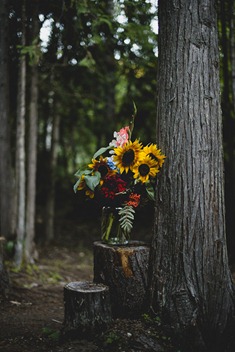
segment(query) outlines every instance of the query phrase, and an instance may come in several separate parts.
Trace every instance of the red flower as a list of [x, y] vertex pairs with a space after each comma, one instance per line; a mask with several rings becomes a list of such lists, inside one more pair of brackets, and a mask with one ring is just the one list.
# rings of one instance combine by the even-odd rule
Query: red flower
[[123, 180], [121, 179], [119, 175], [115, 174], [113, 175], [112, 175], [105, 177], [103, 184], [101, 187], [101, 192], [104, 196], [106, 198], [114, 199], [115, 197], [116, 196], [122, 192], [125, 192], [126, 190], [127, 183]]

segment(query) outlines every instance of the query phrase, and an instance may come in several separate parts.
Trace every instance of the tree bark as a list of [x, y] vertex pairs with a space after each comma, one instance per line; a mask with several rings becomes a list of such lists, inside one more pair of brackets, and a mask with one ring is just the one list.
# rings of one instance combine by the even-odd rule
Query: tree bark
[[[26, 104], [26, 59], [25, 55], [21, 55], [19, 66], [19, 74], [18, 91], [17, 112], [16, 153], [16, 173], [17, 215], [16, 241], [15, 252], [15, 262], [17, 266], [21, 265], [23, 258], [24, 245], [25, 231], [25, 207], [26, 201], [25, 196], [26, 176], [25, 163], [26, 165], [25, 150], [25, 126]], [[26, 25], [25, 4], [23, 0], [22, 9], [22, 37], [21, 42], [23, 48], [26, 43], [25, 35], [26, 37]]]
[[186, 337], [190, 335], [192, 339], [188, 351], [221, 350], [220, 339], [234, 313], [233, 286], [228, 265], [225, 230], [224, 185], [223, 172], [222, 135], [219, 83], [219, 63], [216, 16], [214, 1], [186, 0], [181, 1], [159, 0], [159, 40], [157, 126], [157, 142], [167, 156], [157, 189], [156, 211], [154, 233], [150, 254], [150, 298], [152, 311], [159, 313], [165, 323], [173, 328], [183, 344], [188, 341]]
[[85, 281], [81, 281], [77, 282], [72, 282], [64, 287], [64, 321], [61, 333], [62, 338], [84, 337], [88, 338], [108, 327], [112, 319], [111, 315], [111, 311], [109, 289], [107, 286], [100, 284], [94, 284], [93, 282]]
[[94, 282], [106, 284], [110, 288], [110, 292], [112, 311], [114, 317], [122, 317], [133, 318], [138, 316], [146, 310], [146, 293], [148, 268], [149, 250], [149, 246], [145, 243], [137, 241], [130, 241], [129, 245], [121, 246], [111, 246], [98, 242], [94, 242]]
[[233, 68], [235, 64], [233, 57], [233, 48], [232, 48], [235, 35], [234, 34], [233, 18], [234, 20], [233, 5], [234, 1], [228, 0], [219, 0], [220, 5], [219, 18], [220, 29], [219, 34], [220, 44], [223, 54], [221, 60], [222, 63], [221, 68], [221, 74], [223, 78], [221, 100], [221, 104], [224, 124], [223, 125], [223, 134], [225, 143], [224, 148], [226, 157], [225, 160], [225, 195], [226, 217], [227, 243], [231, 265], [234, 261], [235, 247], [234, 229], [235, 225], [235, 219], [233, 210], [235, 206], [235, 187], [234, 183], [235, 171], [235, 159], [234, 155], [235, 143], [234, 133], [235, 123], [234, 117], [235, 109], [235, 102], [233, 92], [233, 75], [235, 75], [235, 67]]
[[[32, 63], [31, 72], [31, 97], [29, 113], [29, 123], [28, 146], [28, 154], [27, 177], [27, 195], [26, 218], [26, 225], [25, 248], [25, 258], [27, 262], [34, 262], [35, 250], [35, 245], [34, 241], [35, 235], [35, 218], [36, 196], [36, 180], [37, 158], [37, 132], [38, 110], [38, 76], [37, 59]], [[32, 24], [33, 28], [32, 33], [33, 40], [39, 36], [39, 25], [37, 17], [37, 5], [34, 9]]]
[[54, 238], [54, 228], [55, 206], [55, 196], [56, 174], [56, 169], [58, 153], [59, 140], [60, 124], [60, 116], [58, 106], [59, 108], [59, 103], [55, 103], [55, 111], [53, 121], [51, 147], [50, 165], [49, 168], [50, 172], [49, 177], [49, 182], [50, 188], [49, 186], [46, 208], [46, 230], [45, 228], [46, 236], [46, 242], [51, 242]]
[[230, 11], [230, 55], [231, 66], [232, 84], [232, 98], [234, 113], [235, 111], [235, 1], [233, 0], [231, 0], [229, 9]]
[[0, 68], [1, 66], [0, 75], [0, 236], [8, 237], [12, 234], [11, 221], [12, 197], [11, 198], [12, 190], [12, 182], [11, 157], [9, 119], [9, 83], [8, 60], [8, 1], [4, 0], [0, 2], [0, 19], [1, 23], [0, 30]]

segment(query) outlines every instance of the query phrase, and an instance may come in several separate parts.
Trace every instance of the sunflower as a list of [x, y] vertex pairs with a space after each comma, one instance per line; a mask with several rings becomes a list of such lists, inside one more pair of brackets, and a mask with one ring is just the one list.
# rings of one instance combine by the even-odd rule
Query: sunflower
[[165, 160], [163, 160], [167, 157], [165, 155], [161, 154], [161, 149], [158, 149], [156, 144], [149, 144], [143, 148], [143, 152], [152, 159], [156, 162], [157, 162], [159, 168], [161, 168]]
[[80, 182], [77, 188], [77, 190], [85, 190], [85, 195], [92, 199], [93, 197], [94, 199], [94, 192], [87, 187], [85, 180], [85, 176], [83, 174], [80, 181]]
[[99, 160], [95, 159], [92, 159], [92, 163], [88, 165], [89, 169], [90, 167], [94, 172], [97, 171], [101, 174], [101, 182], [99, 183], [103, 184], [103, 179], [108, 175], [112, 175], [116, 173], [116, 170], [111, 169], [108, 164], [108, 159], [101, 156], [100, 156]]
[[121, 147], [114, 148], [114, 151], [113, 160], [116, 165], [116, 166], [120, 171], [121, 174], [125, 171], [127, 174], [130, 169], [132, 171], [133, 168], [139, 159], [140, 155], [142, 151], [142, 144], [137, 140], [133, 141], [135, 142], [130, 141], [125, 144], [125, 145]]
[[134, 174], [133, 177], [138, 180], [136, 181], [142, 181], [140, 182], [145, 183], [150, 179], [148, 178], [153, 177], [154, 178], [159, 171], [159, 168], [155, 160], [153, 160], [150, 156], [146, 155], [142, 156], [142, 157], [139, 161], [134, 167], [132, 171], [133, 171]]

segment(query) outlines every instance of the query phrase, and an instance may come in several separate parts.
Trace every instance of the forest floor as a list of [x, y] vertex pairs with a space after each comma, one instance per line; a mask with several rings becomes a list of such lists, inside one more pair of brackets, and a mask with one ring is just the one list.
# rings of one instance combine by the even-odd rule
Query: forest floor
[[146, 313], [137, 320], [125, 319], [114, 319], [108, 329], [93, 337], [88, 336], [81, 339], [62, 341], [60, 337], [64, 318], [63, 290], [65, 285], [73, 281], [93, 281], [93, 254], [92, 241], [87, 245], [82, 245], [78, 242], [67, 245], [60, 243], [55, 244], [46, 248], [38, 248], [39, 257], [36, 263], [19, 270], [14, 269], [11, 264], [6, 262], [10, 278], [10, 288], [4, 297], [0, 295], [0, 352], [109, 352], [180, 352], [180, 348], [172, 345], [171, 341], [162, 330], [159, 321], [153, 319]]
[[84, 248], [77, 244], [67, 247], [58, 244], [46, 248], [39, 248], [39, 258], [34, 265], [29, 265], [23, 269], [17, 271], [9, 264], [7, 265], [10, 278], [10, 288], [5, 297], [0, 296], [0, 352], [82, 352], [105, 351], [116, 352], [173, 351], [170, 340], [159, 331], [158, 326], [154, 326], [147, 315], [138, 320], [118, 319], [113, 320], [108, 330], [92, 338], [88, 336], [83, 339], [61, 341], [60, 337], [63, 324], [64, 314], [63, 291], [65, 285], [70, 282], [83, 280], [92, 281], [93, 277], [93, 249]]

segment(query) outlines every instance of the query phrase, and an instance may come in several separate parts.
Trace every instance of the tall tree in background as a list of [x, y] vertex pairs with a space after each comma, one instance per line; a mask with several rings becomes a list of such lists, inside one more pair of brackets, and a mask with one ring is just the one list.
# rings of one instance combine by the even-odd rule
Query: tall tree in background
[[[18, 94], [17, 92], [17, 114], [16, 153], [16, 165], [15, 169], [16, 187], [17, 220], [16, 232], [15, 261], [16, 265], [20, 266], [23, 260], [24, 243], [25, 235], [25, 208], [26, 201], [25, 197], [26, 181], [26, 168], [25, 141], [25, 130], [26, 108], [26, 58], [25, 54], [21, 53], [19, 65]], [[22, 17], [21, 40], [21, 45], [23, 49], [26, 44], [26, 14], [25, 1], [23, 1], [22, 6]]]
[[9, 119], [9, 94], [8, 49], [8, 37], [9, 33], [8, 28], [8, 6], [7, 0], [0, 1], [0, 20], [1, 24], [0, 29], [0, 127], [0, 200], [0, 294], [5, 293], [5, 289], [7, 288], [9, 283], [7, 274], [4, 268], [4, 261], [2, 247], [3, 236], [7, 238], [12, 234], [11, 221], [12, 197], [12, 174], [11, 165], [10, 142]]
[[27, 262], [33, 262], [34, 260], [35, 242], [34, 244], [35, 236], [35, 221], [36, 199], [36, 181], [37, 159], [37, 140], [38, 130], [37, 126], [38, 122], [38, 62], [39, 54], [38, 56], [39, 44], [39, 30], [38, 7], [35, 3], [32, 10], [33, 11], [32, 20], [32, 48], [33, 56], [31, 62], [30, 92], [29, 121], [28, 141], [27, 164], [27, 183], [26, 226], [25, 236], [24, 255]]
[[3, 0], [0, 5], [0, 18], [1, 18], [0, 35], [0, 104], [0, 173], [0, 236], [9, 237], [12, 233], [11, 224], [11, 220], [12, 196], [11, 198], [12, 190], [12, 178], [10, 144], [10, 137], [9, 98], [9, 82], [8, 59], [8, 12], [7, 1]]
[[51, 139], [50, 153], [49, 166], [49, 184], [46, 207], [46, 219], [45, 226], [46, 242], [48, 243], [52, 241], [55, 237], [55, 230], [54, 226], [55, 220], [55, 199], [56, 177], [56, 171], [58, 155], [59, 143], [60, 119], [60, 106], [59, 102], [53, 102], [54, 110], [53, 108]]
[[170, 0], [159, 0], [159, 48], [157, 122], [157, 142], [168, 157], [162, 175], [159, 181], [156, 205], [156, 215], [150, 262], [150, 296], [152, 309], [162, 317], [163, 322], [172, 327], [187, 351], [223, 351], [220, 340], [234, 312], [233, 287], [228, 264], [225, 229], [225, 219], [221, 111], [220, 106], [219, 63], [215, 1], [187, 0], [177, 2]]

